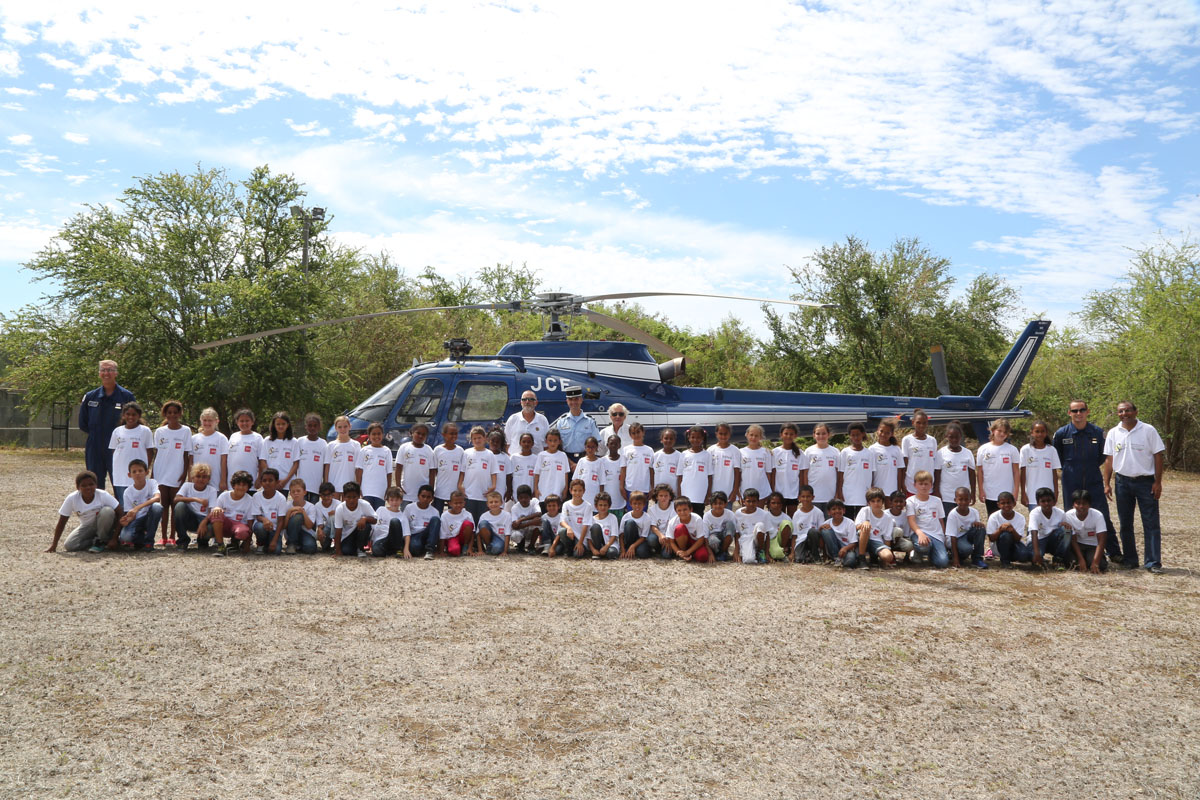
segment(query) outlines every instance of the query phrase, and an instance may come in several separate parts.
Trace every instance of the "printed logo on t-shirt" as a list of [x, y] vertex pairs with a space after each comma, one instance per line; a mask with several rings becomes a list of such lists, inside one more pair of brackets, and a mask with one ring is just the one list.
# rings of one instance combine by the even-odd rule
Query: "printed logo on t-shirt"
[[426, 462], [424, 458], [420, 458], [419, 461], [419, 465], [423, 466], [427, 463]]
[[244, 452], [248, 452], [247, 453], [251, 452], [251, 447], [250, 445], [246, 445], [245, 447], [244, 445]]
[[180, 449], [182, 448], [182, 442], [176, 442], [175, 445], [175, 449], [179, 450]]
[[562, 471], [563, 468], [561, 464], [557, 464], [556, 466], [556, 470], [558, 471]]
[[379, 458], [381, 459], [378, 459], [378, 466], [385, 466], [385, 461], [383, 458]]
[[320, 454], [314, 454], [313, 458], [314, 462], [319, 462], [321, 458]]
[[138, 449], [139, 445], [138, 441], [135, 440], [131, 442], [131, 447], [134, 449]]
[[1006, 464], [1010, 463], [1010, 458], [1008, 457], [1003, 457], [1002, 462], [1002, 463]]

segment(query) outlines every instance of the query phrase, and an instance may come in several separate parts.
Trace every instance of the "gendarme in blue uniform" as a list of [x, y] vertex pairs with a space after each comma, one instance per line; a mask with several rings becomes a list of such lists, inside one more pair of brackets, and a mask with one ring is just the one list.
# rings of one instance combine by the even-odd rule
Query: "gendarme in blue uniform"
[[1100, 467], [1105, 461], [1104, 451], [1105, 431], [1089, 421], [1082, 429], [1077, 429], [1073, 423], [1066, 424], [1055, 432], [1052, 442], [1059, 454], [1062, 465], [1062, 503], [1065, 510], [1073, 509], [1071, 494], [1078, 489], [1087, 489], [1091, 496], [1091, 507], [1100, 511], [1105, 520], [1109, 533], [1106, 539], [1106, 549], [1110, 556], [1121, 551], [1119, 541], [1113, 530]]
[[83, 396], [78, 415], [78, 428], [88, 435], [85, 451], [86, 467], [97, 475], [98, 488], [104, 489], [106, 475], [112, 475], [112, 455], [109, 445], [112, 432], [122, 424], [121, 417], [124, 404], [135, 400], [133, 393], [118, 384], [114, 388], [111, 394], [106, 394], [103, 386], [96, 388]]
[[568, 412], [553, 422], [550, 427], [556, 429], [562, 434], [562, 450], [569, 454], [583, 453], [586, 440], [589, 436], [599, 438], [599, 430], [594, 420], [585, 413], [581, 413], [577, 416], [573, 416]]

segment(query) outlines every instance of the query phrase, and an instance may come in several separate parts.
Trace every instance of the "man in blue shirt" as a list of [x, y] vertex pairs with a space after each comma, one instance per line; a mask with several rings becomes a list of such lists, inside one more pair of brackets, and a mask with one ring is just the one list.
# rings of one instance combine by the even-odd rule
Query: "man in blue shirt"
[[565, 391], [568, 412], [557, 419], [551, 424], [551, 428], [558, 429], [562, 437], [562, 446], [570, 461], [572, 470], [576, 462], [585, 455], [585, 440], [590, 436], [599, 440], [599, 430], [594, 420], [589, 416], [582, 413], [582, 387], [572, 386]]
[[1076, 489], [1087, 489], [1091, 496], [1091, 506], [1102, 514], [1107, 528], [1106, 547], [1108, 559], [1115, 564], [1124, 564], [1120, 541], [1112, 525], [1107, 501], [1104, 494], [1104, 484], [1100, 469], [1106, 460], [1104, 454], [1105, 434], [1104, 430], [1088, 421], [1089, 410], [1086, 401], [1072, 400], [1069, 404], [1070, 422], [1056, 431], [1053, 438], [1053, 445], [1059, 454], [1062, 465], [1062, 502], [1065, 509], [1070, 511], [1072, 507], [1071, 496]]
[[112, 474], [112, 454], [109, 445], [112, 433], [121, 423], [122, 410], [125, 404], [135, 400], [133, 393], [117, 384], [117, 363], [111, 360], [104, 360], [98, 363], [101, 386], [85, 394], [81, 402], [78, 417], [78, 428], [88, 435], [85, 451], [86, 468], [96, 474], [98, 488], [105, 489], [105, 476]]

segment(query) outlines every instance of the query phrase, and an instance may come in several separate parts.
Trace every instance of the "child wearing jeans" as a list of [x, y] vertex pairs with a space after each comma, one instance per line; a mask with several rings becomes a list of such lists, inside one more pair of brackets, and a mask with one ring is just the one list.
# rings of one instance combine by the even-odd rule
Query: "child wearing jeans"
[[342, 487], [342, 501], [334, 514], [334, 540], [333, 557], [354, 555], [361, 558], [368, 556], [365, 549], [368, 542], [372, 526], [377, 520], [375, 510], [363, 500], [360, 485], [355, 481], [346, 481]]

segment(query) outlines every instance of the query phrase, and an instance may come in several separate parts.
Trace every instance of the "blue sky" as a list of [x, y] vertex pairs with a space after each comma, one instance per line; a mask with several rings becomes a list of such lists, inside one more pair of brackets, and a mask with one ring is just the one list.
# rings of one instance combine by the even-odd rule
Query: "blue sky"
[[[6, 290], [0, 311], [8, 313], [41, 294], [20, 268], [82, 205], [111, 203], [138, 175], [221, 166], [239, 179], [261, 162], [306, 182], [310, 204], [328, 207], [338, 241], [374, 252], [386, 250], [413, 275], [429, 265], [450, 276], [499, 262], [528, 263], [549, 287], [585, 293], [656, 288], [788, 297], [794, 290], [787, 266], [803, 266], [814, 249], [854, 233], [881, 250], [897, 236], [916, 236], [951, 261], [962, 284], [981, 271], [1000, 272], [1023, 290], [1024, 309], [1014, 309], [1013, 328], [1035, 311], [1067, 325], [1087, 289], [1106, 289], [1124, 273], [1130, 249], [1200, 227], [1200, 12], [1195, 2], [901, 2], [788, 3], [744, 1], [736, 7], [673, 3], [447, 3], [379, 11], [376, 4], [167, 4], [5, 4], [0, 7], [0, 270]], [[702, 300], [687, 304], [645, 301], [678, 324], [705, 329], [732, 313], [761, 333], [758, 307]]]

